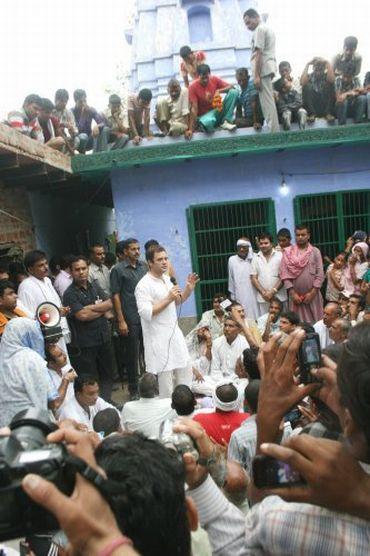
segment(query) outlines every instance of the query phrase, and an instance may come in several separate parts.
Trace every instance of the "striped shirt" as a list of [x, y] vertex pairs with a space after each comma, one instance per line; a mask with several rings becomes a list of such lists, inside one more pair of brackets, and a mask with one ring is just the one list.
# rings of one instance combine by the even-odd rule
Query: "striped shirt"
[[280, 556], [364, 556], [369, 554], [370, 538], [370, 523], [365, 520], [309, 504], [289, 503], [276, 496], [270, 496], [254, 506], [245, 517], [236, 507], [227, 500], [209, 476], [205, 482], [196, 489], [187, 491], [197, 506], [201, 525], [208, 533], [214, 556], [265, 556], [269, 555]]
[[44, 139], [42, 131], [37, 118], [30, 119], [24, 109], [17, 111], [13, 111], [9, 112], [6, 123], [11, 127], [15, 129], [25, 135], [42, 143], [44, 143]]

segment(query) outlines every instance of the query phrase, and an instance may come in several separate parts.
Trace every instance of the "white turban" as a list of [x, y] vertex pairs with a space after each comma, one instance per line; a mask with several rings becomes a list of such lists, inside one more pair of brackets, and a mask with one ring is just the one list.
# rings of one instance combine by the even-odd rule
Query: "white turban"
[[[241, 393], [239, 393], [238, 389], [234, 383], [230, 380], [224, 380], [216, 384], [213, 394], [213, 398], [214, 406], [222, 411], [228, 412], [233, 411], [239, 411], [241, 401], [240, 396], [241, 398]], [[227, 385], [231, 384], [236, 388], [237, 394], [236, 399], [229, 402], [224, 402], [217, 397], [216, 389], [223, 385]]]
[[250, 241], [243, 239], [238, 239], [237, 243], [237, 247], [251, 247], [251, 245]]

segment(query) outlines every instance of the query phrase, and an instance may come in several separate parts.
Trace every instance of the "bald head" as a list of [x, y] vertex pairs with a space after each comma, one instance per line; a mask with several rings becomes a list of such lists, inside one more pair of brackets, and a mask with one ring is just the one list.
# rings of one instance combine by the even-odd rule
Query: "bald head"
[[339, 304], [334, 302], [328, 302], [324, 308], [324, 312], [323, 321], [325, 325], [329, 328], [334, 321], [336, 319], [340, 317], [341, 315], [341, 309]]
[[335, 344], [340, 344], [347, 340], [349, 332], [351, 328], [351, 323], [346, 319], [340, 318], [336, 318], [332, 323], [329, 329], [329, 337], [333, 340]]

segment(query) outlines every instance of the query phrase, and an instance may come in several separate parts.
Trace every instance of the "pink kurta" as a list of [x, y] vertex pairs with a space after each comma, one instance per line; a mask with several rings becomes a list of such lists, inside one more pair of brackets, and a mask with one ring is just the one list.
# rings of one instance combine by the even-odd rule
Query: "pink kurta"
[[[324, 277], [323, 267], [321, 254], [318, 248], [314, 247], [309, 258], [308, 263], [303, 269], [300, 275], [294, 279], [284, 279], [284, 284], [287, 289], [293, 288], [299, 295], [304, 295], [309, 292], [312, 288], [317, 288], [317, 293], [313, 300], [308, 304], [304, 303], [297, 305], [290, 298], [289, 303], [290, 310], [294, 311], [298, 314], [301, 321], [311, 323], [315, 323], [323, 318], [323, 299], [319, 289], [323, 283]], [[281, 267], [281, 274], [286, 273], [286, 263], [283, 256]]]

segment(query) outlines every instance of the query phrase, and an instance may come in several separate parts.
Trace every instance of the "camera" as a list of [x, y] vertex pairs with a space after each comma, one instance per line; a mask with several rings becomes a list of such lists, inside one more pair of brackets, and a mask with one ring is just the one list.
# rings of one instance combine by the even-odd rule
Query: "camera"
[[306, 333], [306, 336], [300, 347], [298, 356], [300, 372], [300, 379], [301, 383], [306, 384], [318, 381], [311, 374], [311, 370], [320, 366], [321, 358], [321, 353], [319, 335], [316, 333]]
[[22, 489], [21, 482], [25, 475], [32, 473], [39, 475], [50, 481], [64, 494], [69, 495], [73, 492], [75, 477], [75, 471], [67, 462], [67, 451], [63, 444], [47, 443], [46, 439], [47, 435], [57, 429], [56, 424], [51, 421], [48, 412], [32, 408], [18, 413], [12, 420], [10, 424], [11, 434], [5, 437], [0, 437], [0, 541], [21, 537], [37, 533], [47, 532], [59, 529], [58, 523], [53, 516], [30, 499]]
[[162, 444], [168, 449], [174, 451], [178, 456], [181, 461], [184, 454], [189, 452], [197, 462], [199, 458], [199, 454], [195, 444], [193, 440], [190, 436], [185, 433], [177, 433], [173, 432], [173, 427], [174, 421], [167, 419], [161, 423], [160, 428], [159, 439]]

